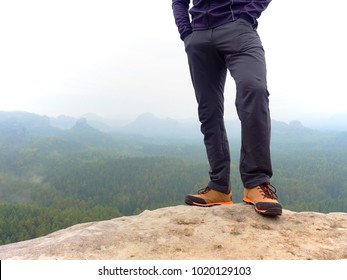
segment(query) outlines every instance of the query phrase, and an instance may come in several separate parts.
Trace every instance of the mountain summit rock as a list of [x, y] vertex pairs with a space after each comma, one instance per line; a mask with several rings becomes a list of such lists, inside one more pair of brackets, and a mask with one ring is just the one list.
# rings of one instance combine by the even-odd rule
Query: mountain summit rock
[[230, 206], [222, 206], [207, 208], [191, 207], [183, 205], [163, 208], [151, 211], [147, 210], [137, 216], [126, 216], [104, 221], [79, 224], [36, 239], [0, 246], [0, 259], [28, 259], [32, 260], [43, 259], [71, 260], [75, 259], [84, 260], [108, 260], [180, 259], [184, 260], [203, 259], [228, 259], [251, 260], [269, 259], [274, 260], [302, 260], [313, 259], [322, 260], [347, 258], [347, 213], [333, 213], [325, 214], [313, 212], [296, 212], [284, 210], [282, 216], [274, 218], [264, 217], [256, 213], [251, 206], [243, 204], [235, 204]]

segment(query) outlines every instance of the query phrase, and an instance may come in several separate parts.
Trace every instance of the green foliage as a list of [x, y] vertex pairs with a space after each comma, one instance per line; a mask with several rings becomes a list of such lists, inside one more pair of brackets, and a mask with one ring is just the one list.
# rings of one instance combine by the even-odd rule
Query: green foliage
[[108, 219], [119, 215], [116, 209], [90, 204], [88, 208], [88, 203], [82, 203], [66, 208], [60, 209], [53, 207], [41, 207], [35, 204], [15, 204], [5, 203], [1, 202], [0, 205], [0, 245], [38, 237], [78, 223], [81, 223]]

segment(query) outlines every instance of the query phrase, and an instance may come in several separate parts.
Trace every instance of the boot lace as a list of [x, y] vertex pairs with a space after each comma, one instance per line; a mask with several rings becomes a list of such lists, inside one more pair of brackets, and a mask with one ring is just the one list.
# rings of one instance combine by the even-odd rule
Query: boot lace
[[207, 187], [203, 188], [198, 191], [198, 194], [205, 194], [211, 190], [211, 187], [210, 189], [207, 185]]
[[259, 187], [263, 194], [263, 198], [276, 199], [278, 199], [278, 197], [276, 193], [276, 188], [272, 185], [270, 183], [266, 182], [259, 186]]

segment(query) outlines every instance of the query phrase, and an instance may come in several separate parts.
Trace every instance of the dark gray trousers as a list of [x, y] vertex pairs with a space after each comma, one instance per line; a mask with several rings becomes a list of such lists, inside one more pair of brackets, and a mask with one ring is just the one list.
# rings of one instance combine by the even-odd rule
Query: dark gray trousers
[[236, 108], [241, 124], [241, 134], [240, 175], [245, 188], [250, 188], [269, 181], [272, 175], [272, 169], [270, 155], [270, 129], [271, 125], [266, 77], [266, 64], [262, 44], [258, 34], [246, 20], [240, 19], [216, 28], [202, 31], [195, 31], [184, 40], [192, 81], [198, 104], [198, 113], [209, 163], [210, 167], [210, 181], [208, 187], [226, 193], [230, 192], [230, 157], [229, 146], [224, 123], [224, 91], [227, 69], [236, 82]]

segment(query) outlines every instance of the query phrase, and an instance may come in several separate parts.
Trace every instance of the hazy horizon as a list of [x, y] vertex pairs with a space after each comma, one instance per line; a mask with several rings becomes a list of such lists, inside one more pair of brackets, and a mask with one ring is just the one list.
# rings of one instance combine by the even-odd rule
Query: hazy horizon
[[[65, 115], [77, 118], [89, 113], [108, 118], [131, 120], [146, 112], [151, 112], [160, 118], [171, 118], [180, 120], [197, 119], [197, 107], [190, 79], [186, 55], [172, 15], [171, 1], [155, 0], [149, 3], [145, 1], [120, 1], [73, 0], [51, 1], [35, 0], [31, 1], [16, 0], [0, 2], [0, 88], [1, 100], [0, 111], [23, 111], [53, 117]], [[272, 1], [259, 20], [258, 32], [262, 39], [266, 54], [268, 73], [268, 87], [270, 94], [270, 108], [272, 119], [287, 122], [294, 120], [318, 122], [322, 119], [340, 115], [347, 120], [346, 102], [347, 98], [343, 69], [347, 63], [347, 43], [344, 39], [344, 11], [347, 3], [342, 0], [330, 0], [329, 6], [340, 7], [332, 13], [326, 13], [326, 3], [322, 0], [308, 0], [294, 6], [288, 0]], [[229, 75], [225, 91], [225, 120], [238, 119], [234, 104], [235, 92], [233, 80]], [[324, 21], [316, 17], [321, 14]]]
[[[132, 117], [120, 117], [116, 116], [99, 114], [91, 112], [86, 113], [78, 116], [74, 116], [66, 114], [51, 115], [45, 114], [39, 114], [34, 112], [24, 111], [6, 111], [0, 110], [0, 113], [9, 113], [7, 114], [16, 113], [33, 114], [44, 117], [47, 117], [58, 123], [65, 123], [64, 118], [71, 118], [68, 122], [74, 121], [75, 122], [85, 118], [88, 124], [96, 125], [98, 127], [100, 124], [108, 126], [110, 129], [120, 127], [126, 126], [135, 122], [140, 118], [148, 118], [154, 117], [160, 122], [173, 120], [172, 121], [182, 124], [195, 123], [199, 126], [199, 121], [197, 116], [189, 118], [184, 118], [163, 116], [159, 116], [153, 112], [144, 112]], [[272, 118], [272, 121], [281, 122], [288, 124], [292, 122], [299, 121], [304, 127], [321, 130], [342, 131], [347, 131], [347, 113], [345, 114], [340, 114], [321, 116], [308, 116], [305, 118], [298, 118], [286, 121], [284, 120]], [[225, 118], [225, 122], [240, 122], [236, 115], [236, 118]]]

